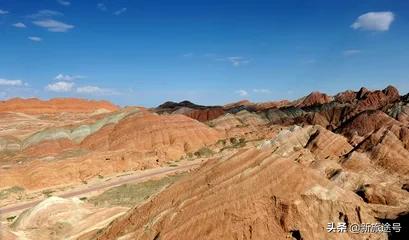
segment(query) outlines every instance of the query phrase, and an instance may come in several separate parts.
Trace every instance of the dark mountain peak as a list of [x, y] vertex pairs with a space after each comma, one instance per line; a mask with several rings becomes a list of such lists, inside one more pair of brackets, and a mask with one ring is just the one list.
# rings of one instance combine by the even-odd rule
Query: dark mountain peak
[[398, 90], [393, 86], [389, 85], [389, 86], [385, 88], [382, 92], [391, 100], [394, 101], [399, 99], [400, 98], [400, 94]]
[[366, 88], [364, 87], [360, 87], [362, 88], [358, 91], [357, 98], [360, 99], [364, 98], [370, 91]]
[[191, 102], [187, 100], [186, 100], [179, 102], [179, 103], [171, 101], [168, 101], [158, 106], [157, 109], [176, 109], [184, 107], [195, 109], [202, 109], [215, 108], [219, 106], [209, 106], [199, 105]]

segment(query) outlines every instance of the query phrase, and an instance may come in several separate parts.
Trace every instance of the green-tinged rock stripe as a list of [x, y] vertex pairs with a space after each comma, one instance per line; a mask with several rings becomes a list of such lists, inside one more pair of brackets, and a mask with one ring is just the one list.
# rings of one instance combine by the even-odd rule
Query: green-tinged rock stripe
[[71, 140], [77, 143], [79, 143], [85, 138], [91, 134], [95, 133], [103, 127], [108, 124], [116, 123], [128, 116], [139, 111], [140, 110], [136, 109], [131, 111], [126, 112], [122, 112], [108, 116], [91, 124], [87, 124], [81, 125], [72, 129], [62, 127], [60, 128], [51, 128], [38, 132], [27, 138], [23, 141], [22, 145], [22, 149], [24, 149], [35, 144], [48, 140], [52, 140], [67, 139]]

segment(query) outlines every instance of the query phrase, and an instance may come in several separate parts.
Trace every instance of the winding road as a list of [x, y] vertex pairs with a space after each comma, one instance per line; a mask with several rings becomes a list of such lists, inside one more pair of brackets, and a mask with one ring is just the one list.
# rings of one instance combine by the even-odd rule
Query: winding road
[[[114, 181], [101, 183], [90, 186], [84, 189], [76, 190], [60, 194], [55, 196], [65, 198], [69, 198], [79, 196], [88, 193], [101, 190], [112, 187], [140, 180], [147, 180], [150, 178], [166, 174], [175, 173], [175, 172], [184, 171], [191, 169], [200, 165], [200, 163], [194, 163], [192, 164], [179, 166], [177, 167], [169, 167], [156, 169], [151, 171], [147, 173], [142, 173], [138, 175], [132, 175], [115, 180]], [[0, 216], [3, 215], [33, 207], [45, 199], [43, 199], [33, 201], [19, 204], [11, 205], [1, 208], [0, 209]]]

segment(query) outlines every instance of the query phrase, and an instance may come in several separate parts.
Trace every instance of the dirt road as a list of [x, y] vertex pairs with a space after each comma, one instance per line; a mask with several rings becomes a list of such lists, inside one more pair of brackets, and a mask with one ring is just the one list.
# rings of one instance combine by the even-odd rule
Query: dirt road
[[[170, 167], [162, 168], [146, 173], [142, 173], [138, 175], [133, 175], [109, 182], [96, 184], [80, 190], [76, 190], [60, 194], [61, 195], [55, 195], [63, 198], [67, 198], [79, 196], [88, 193], [101, 190], [112, 187], [139, 180], [147, 180], [152, 177], [188, 170], [200, 165], [200, 163], [192, 163], [194, 164], [185, 165], [177, 167]], [[40, 203], [43, 199], [38, 200], [25, 203], [12, 205], [0, 208], [0, 216], [10, 213], [27, 209], [32, 207]]]

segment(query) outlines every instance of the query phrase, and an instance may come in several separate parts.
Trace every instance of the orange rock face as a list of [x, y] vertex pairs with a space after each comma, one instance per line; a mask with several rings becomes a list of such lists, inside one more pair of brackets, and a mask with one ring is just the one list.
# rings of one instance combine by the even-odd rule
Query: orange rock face
[[271, 101], [258, 103], [254, 103], [247, 100], [243, 100], [241, 101], [224, 105], [224, 107], [223, 108], [228, 111], [233, 109], [243, 107], [253, 109], [257, 111], [268, 110], [266, 109], [275, 108], [286, 106], [291, 104], [291, 102], [287, 100], [275, 101]]
[[[101, 226], [108, 225], [110, 221], [124, 213], [127, 208], [117, 207], [113, 207], [110, 209], [99, 209], [78, 199], [64, 199], [56, 197], [51, 197], [46, 199], [34, 207], [21, 214], [13, 226], [13, 231], [18, 235], [24, 235], [26, 239], [40, 239], [44, 240], [59, 239], [76, 239], [76, 235], [81, 235], [88, 232], [92, 232], [96, 226]], [[64, 224], [60, 224], [63, 219]]]
[[214, 119], [224, 114], [226, 112], [221, 108], [210, 108], [212, 109], [197, 110], [193, 110], [185, 112], [184, 115], [202, 122], [209, 121]]
[[51, 157], [50, 159], [46, 158], [33, 160], [28, 163], [14, 166], [8, 169], [0, 169], [0, 174], [2, 177], [0, 180], [0, 189], [9, 186], [19, 186], [31, 190], [35, 190], [63, 185], [76, 184], [86, 181], [100, 175], [105, 176], [126, 171], [134, 171], [161, 166], [156, 161], [157, 157], [153, 154], [149, 155], [130, 151], [119, 151], [117, 152], [98, 152], [76, 156], [74, 155], [59, 159]]
[[370, 110], [361, 113], [343, 125], [340, 129], [344, 135], [351, 137], [355, 134], [362, 136], [366, 136], [372, 133], [382, 127], [386, 127], [394, 125], [400, 125], [400, 122], [390, 117], [384, 113], [380, 111], [374, 110]]
[[[290, 239], [298, 236], [305, 240], [322, 239], [328, 239], [335, 236], [339, 239], [361, 239], [361, 237], [350, 233], [336, 234], [328, 233], [325, 229], [329, 222], [342, 221], [346, 218], [349, 223], [360, 222], [375, 223], [376, 219], [370, 215], [370, 211], [359, 197], [338, 187], [330, 181], [320, 176], [312, 170], [304, 167], [294, 161], [298, 154], [290, 154], [285, 157], [275, 154], [271, 154], [271, 149], [266, 148], [262, 150], [253, 149], [242, 151], [228, 159], [211, 161], [204, 165], [199, 171], [175, 184], [145, 204], [132, 210], [112, 223], [109, 227], [92, 238], [103, 240], [122, 238], [129, 239], [200, 239], [204, 237], [210, 239], [235, 239], [239, 236], [243, 239]], [[367, 234], [366, 239], [387, 239], [386, 234]]]
[[67, 133], [73, 132], [72, 128], [62, 131], [58, 128], [48, 133], [55, 139], [41, 141], [23, 149], [19, 156], [24, 157], [24, 164], [18, 164], [9, 169], [0, 169], [0, 174], [5, 177], [0, 180], [0, 188], [13, 184], [27, 188], [34, 189], [76, 182], [80, 182], [98, 175], [107, 175], [128, 170], [135, 170], [159, 166], [171, 160], [178, 160], [183, 156], [214, 144], [220, 139], [224, 137], [223, 133], [204, 124], [183, 115], [176, 115], [161, 116], [141, 109], [115, 123], [107, 124], [97, 131], [89, 135], [79, 143], [74, 142]]
[[58, 154], [64, 151], [76, 148], [78, 147], [77, 144], [72, 141], [68, 139], [61, 139], [57, 140], [52, 140], [44, 141], [38, 144], [32, 146], [28, 148], [24, 149], [24, 153], [29, 157], [42, 157], [53, 156]]
[[[75, 233], [78, 239], [106, 240], [111, 239], [181, 240], [200, 239], [302, 239], [381, 240], [392, 239], [385, 233], [331, 233], [326, 230], [328, 223], [362, 224], [401, 223], [404, 230], [409, 228], [409, 96], [400, 96], [396, 88], [390, 86], [382, 90], [371, 91], [362, 87], [359, 91], [345, 91], [333, 97], [317, 92], [292, 102], [285, 101], [260, 103], [241, 102], [224, 106], [200, 106], [187, 101], [178, 103], [168, 102], [154, 109], [130, 108], [97, 115], [91, 112], [47, 113], [53, 108], [51, 103], [44, 108], [47, 114], [0, 112], [0, 154], [0, 190], [16, 186], [29, 190], [36, 190], [75, 183], [85, 182], [98, 176], [111, 176], [123, 172], [165, 166], [175, 163], [185, 164], [192, 160], [203, 163], [174, 183], [114, 220], [110, 225]], [[53, 224], [60, 221], [58, 216], [44, 218], [34, 213], [48, 212], [39, 205], [29, 218], [20, 223], [19, 233], [1, 229], [7, 237], [31, 236], [41, 238], [49, 227], [48, 220]], [[58, 200], [49, 210], [61, 211], [58, 206], [71, 203]], [[74, 212], [60, 211], [69, 218], [77, 219]], [[87, 225], [90, 218], [80, 214], [81, 224]]]
[[45, 101], [33, 98], [27, 99], [14, 98], [9, 100], [0, 102], [0, 112], [18, 112], [34, 114], [41, 113], [69, 112], [92, 112], [96, 111], [100, 109], [104, 109], [110, 111], [114, 111], [119, 109], [118, 107], [109, 102], [105, 101], [98, 101], [88, 100], [69, 98], [58, 98]]
[[312, 92], [310, 95], [306, 96], [304, 100], [299, 104], [298, 103], [298, 107], [306, 107], [310, 106], [319, 105], [331, 102], [332, 100], [333, 99], [329, 96], [323, 93], [317, 92]]
[[130, 149], [140, 152], [154, 152], [162, 159], [177, 159], [187, 152], [195, 151], [204, 146], [213, 144], [223, 136], [219, 132], [197, 121], [182, 115], [166, 115], [160, 116], [146, 112], [142, 112], [128, 117], [121, 121], [116, 125], [111, 127], [107, 127], [96, 133], [88, 137], [82, 142], [82, 146], [94, 150], [113, 150]]
[[223, 108], [218, 106], [207, 106], [197, 105], [188, 101], [183, 101], [179, 103], [171, 102], [167, 102], [157, 107], [154, 111], [159, 113], [176, 114], [182, 114], [189, 117], [197, 120], [203, 122], [207, 121], [212, 120], [224, 114], [225, 112]]
[[255, 106], [256, 111], [262, 111], [273, 108], [278, 108], [286, 106], [291, 104], [291, 102], [287, 100], [282, 100], [280, 101], [272, 101], [268, 102], [256, 103]]
[[335, 100], [341, 103], [353, 103], [357, 98], [357, 93], [353, 91], [346, 91], [341, 93], [340, 93], [335, 96]]

